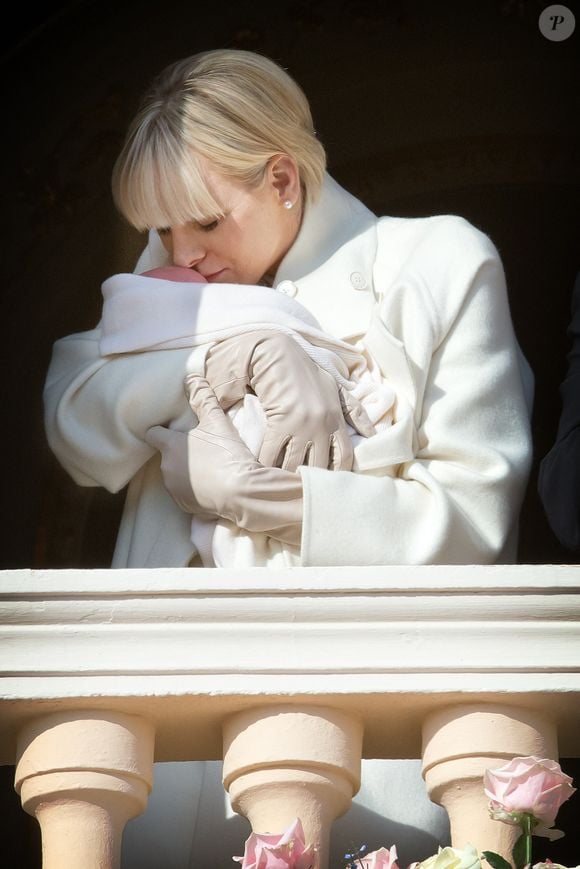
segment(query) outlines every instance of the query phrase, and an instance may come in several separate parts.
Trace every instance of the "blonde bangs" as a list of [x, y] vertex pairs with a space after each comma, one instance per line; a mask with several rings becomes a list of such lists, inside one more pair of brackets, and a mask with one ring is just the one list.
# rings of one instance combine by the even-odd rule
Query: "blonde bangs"
[[222, 207], [212, 194], [205, 178], [197, 155], [191, 150], [180, 146], [164, 131], [157, 128], [154, 132], [150, 129], [147, 136], [142, 129], [139, 135], [130, 140], [117, 162], [113, 176], [113, 195], [117, 207], [130, 224], [140, 231], [183, 224], [193, 220], [205, 223], [223, 215]]

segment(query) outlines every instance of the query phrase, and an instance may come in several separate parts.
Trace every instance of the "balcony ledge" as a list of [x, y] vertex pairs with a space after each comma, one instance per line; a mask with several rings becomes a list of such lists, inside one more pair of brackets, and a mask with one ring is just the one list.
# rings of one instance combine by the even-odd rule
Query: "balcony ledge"
[[13, 763], [17, 731], [33, 716], [64, 710], [115, 710], [147, 717], [156, 728], [156, 760], [217, 759], [222, 757], [221, 725], [225, 717], [252, 706], [283, 702], [330, 706], [360, 714], [365, 723], [364, 757], [420, 757], [422, 721], [430, 711], [457, 703], [504, 702], [549, 712], [557, 722], [561, 756], [580, 756], [580, 567], [561, 565], [432, 566], [209, 570], [205, 569], [2, 571], [0, 602], [0, 763]]

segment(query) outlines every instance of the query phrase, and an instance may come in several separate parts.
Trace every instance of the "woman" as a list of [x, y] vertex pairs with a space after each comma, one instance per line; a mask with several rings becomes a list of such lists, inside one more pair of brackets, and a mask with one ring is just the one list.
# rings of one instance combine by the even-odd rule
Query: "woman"
[[[380, 438], [371, 438], [354, 475], [350, 455], [336, 446], [345, 442], [340, 397], [320, 368], [282, 343], [223, 342], [195, 363], [201, 376], [192, 406], [200, 422], [198, 427], [180, 387], [189, 353], [156, 352], [154, 365], [142, 358], [99, 356], [99, 329], [56, 342], [45, 393], [48, 438], [63, 465], [80, 485], [102, 485], [115, 492], [130, 483], [113, 566], [157, 566], [195, 564], [189, 530], [191, 515], [223, 517], [250, 531], [258, 529], [299, 548], [302, 565], [441, 563], [489, 563], [514, 560], [518, 515], [529, 471], [531, 375], [513, 333], [501, 261], [490, 239], [458, 216], [441, 216], [422, 219], [378, 218], [325, 174], [325, 153], [315, 134], [308, 104], [301, 90], [278, 65], [251, 52], [212, 51], [178, 62], [163, 72], [133, 124], [113, 176], [116, 203], [132, 225], [149, 233], [149, 242], [135, 269], [139, 272], [167, 264], [196, 269], [211, 283], [265, 284], [292, 295], [315, 316], [325, 331], [348, 342], [359, 342], [413, 413], [413, 455], [390, 474]], [[264, 405], [268, 423], [267, 448], [256, 461], [229, 425], [211, 388], [227, 382], [244, 392], [250, 384]], [[175, 418], [179, 408], [182, 418], [169, 429], [157, 425]]]
[[[163, 72], [133, 124], [115, 170], [113, 188], [117, 205], [133, 226], [150, 233], [136, 273], [168, 265], [196, 269], [211, 283], [269, 286], [303, 304], [328, 334], [361, 347], [398, 396], [397, 414], [410, 407], [412, 454], [394, 461], [381, 436], [368, 437], [357, 448], [356, 471], [345, 438], [343, 408], [335, 382], [296, 345], [279, 336], [246, 335], [217, 343], [207, 355], [172, 348], [137, 354], [100, 356], [101, 328], [56, 342], [45, 391], [48, 438], [60, 461], [79, 484], [129, 489], [113, 563], [116, 568], [197, 565], [191, 538], [192, 517], [227, 518], [245, 530], [259, 530], [298, 552], [302, 565], [485, 563], [515, 560], [518, 515], [529, 471], [531, 374], [514, 338], [501, 263], [491, 240], [458, 216], [441, 216], [422, 219], [378, 218], [325, 173], [325, 153], [315, 134], [308, 104], [301, 90], [282, 69], [264, 57], [241, 51], [214, 51], [183, 60]], [[411, 854], [422, 840], [425, 856], [445, 842], [445, 814], [427, 801], [417, 764], [402, 776], [391, 764], [388, 777], [396, 790], [396, 805], [388, 805], [382, 764], [366, 761], [357, 818], [351, 837], [360, 835], [361, 818], [395, 817], [405, 792], [404, 826], [413, 840]], [[219, 764], [207, 764], [196, 778], [190, 770], [158, 769], [149, 812], [125, 838], [138, 855], [132, 865], [156, 865], [151, 818], [175, 797], [176, 775], [187, 775], [188, 789], [206, 795], [192, 827], [206, 830], [219, 814]], [[233, 430], [220, 405], [244, 395], [249, 388], [259, 396], [267, 418], [265, 446], [256, 459]], [[187, 369], [198, 373], [189, 405], [182, 385]], [[221, 821], [217, 840], [226, 842], [228, 826]], [[225, 844], [224, 861], [240, 847]], [[190, 852], [203, 854], [203, 842], [194, 842]], [[361, 433], [369, 433], [355, 407]]]

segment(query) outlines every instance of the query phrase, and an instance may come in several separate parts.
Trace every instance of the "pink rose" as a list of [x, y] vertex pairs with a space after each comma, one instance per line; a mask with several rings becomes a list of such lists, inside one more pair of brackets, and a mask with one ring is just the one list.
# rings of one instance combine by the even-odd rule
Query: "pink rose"
[[553, 863], [549, 858], [544, 861], [536, 864], [531, 869], [580, 869], [579, 865], [576, 867], [566, 867], [560, 864]]
[[566, 867], [561, 864], [554, 863], [549, 859], [544, 861], [536, 864], [531, 869], [580, 869], [579, 865], [576, 867]]
[[233, 860], [242, 864], [241, 869], [318, 869], [319, 865], [317, 849], [313, 845], [306, 846], [303, 829], [300, 820], [296, 819], [282, 834], [251, 834], [246, 841], [243, 857], [234, 857]]
[[365, 869], [399, 869], [397, 862], [397, 853], [396, 848], [394, 845], [388, 850], [383, 847], [376, 851], [370, 853], [361, 858], [357, 858], [357, 869], [358, 869], [358, 864]]
[[[576, 790], [572, 785], [572, 778], [562, 772], [560, 765], [554, 760], [531, 757], [515, 757], [507, 764], [499, 769], [486, 771], [484, 777], [485, 794], [490, 798], [490, 812], [494, 818], [511, 823], [518, 823], [517, 819], [510, 818], [515, 813], [526, 813], [531, 815], [546, 828], [553, 826], [559, 808]], [[533, 829], [534, 834], [538, 834], [540, 830]]]

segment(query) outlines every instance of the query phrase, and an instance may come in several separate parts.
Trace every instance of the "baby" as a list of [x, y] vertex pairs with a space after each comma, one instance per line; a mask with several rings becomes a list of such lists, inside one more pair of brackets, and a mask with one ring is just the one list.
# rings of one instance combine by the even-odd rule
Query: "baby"
[[[175, 266], [164, 266], [138, 274], [118, 274], [103, 283], [104, 302], [100, 348], [103, 355], [192, 348], [185, 373], [203, 373], [205, 356], [216, 342], [249, 332], [275, 330], [292, 336], [312, 359], [334, 377], [337, 384], [360, 401], [376, 431], [371, 439], [364, 438], [347, 425], [354, 446], [355, 462], [352, 470], [372, 473], [372, 462], [364, 462], [365, 442], [379, 440], [373, 446], [392, 458], [393, 467], [412, 456], [410, 418], [360, 342], [355, 346], [324, 333], [315, 318], [297, 301], [271, 288], [251, 285], [209, 284], [201, 274], [192, 269]], [[192, 540], [205, 567], [300, 565], [299, 551], [263, 534], [249, 533], [225, 520], [207, 521], [194, 516], [192, 520]], [[256, 395], [249, 393], [227, 412], [242, 439], [254, 455], [258, 456], [266, 426], [266, 418]], [[168, 420], [157, 420], [158, 424], [167, 424]]]
[[191, 268], [168, 265], [167, 266], [159, 267], [141, 273], [141, 276], [146, 276], [159, 279], [180, 282], [208, 283], [205, 277], [199, 272]]

